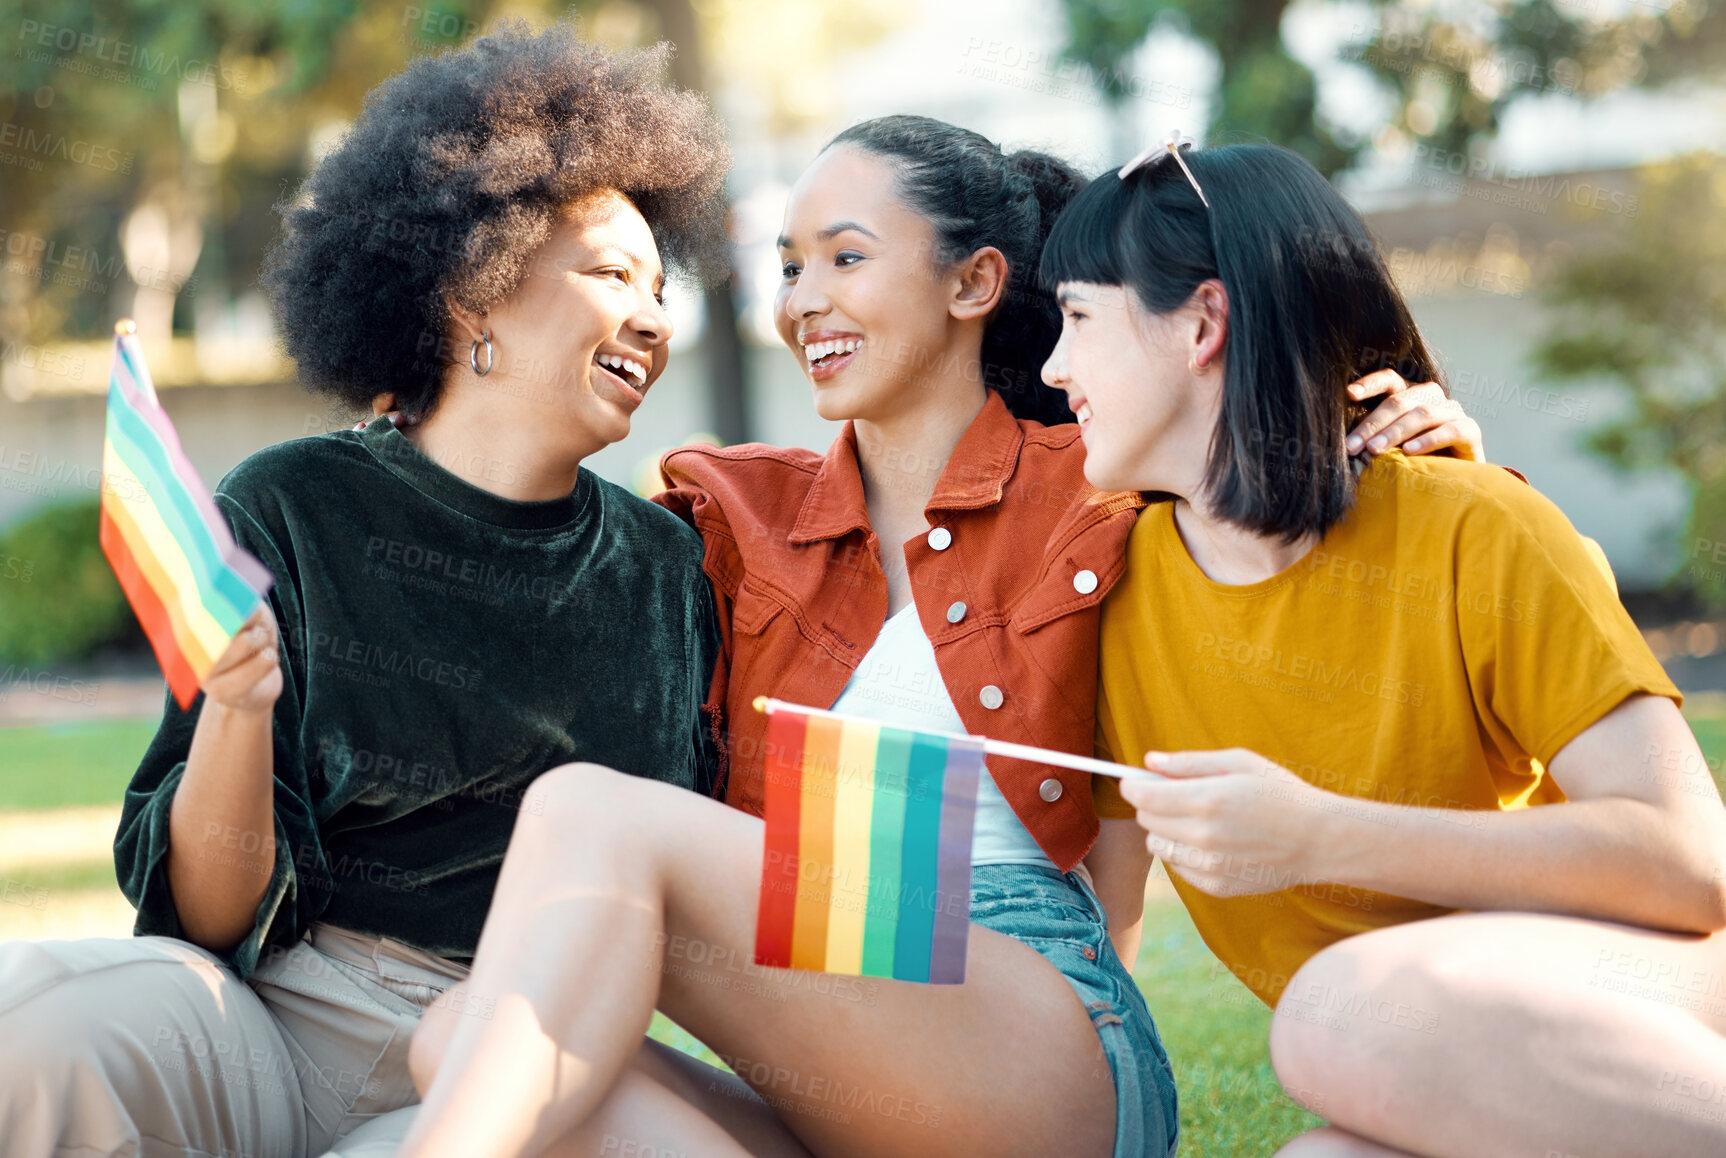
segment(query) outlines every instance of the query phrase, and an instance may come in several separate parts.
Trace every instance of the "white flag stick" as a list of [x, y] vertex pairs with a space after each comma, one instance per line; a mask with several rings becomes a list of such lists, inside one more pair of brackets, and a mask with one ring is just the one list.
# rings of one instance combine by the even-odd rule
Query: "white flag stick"
[[[941, 732], [930, 732], [926, 729], [907, 729], [957, 739], [965, 739], [982, 742], [985, 753], [1069, 768], [1122, 779], [1133, 776], [1151, 777], [1157, 775], [1148, 770], [1068, 753], [1005, 741]], [[777, 710], [881, 726], [880, 722], [833, 712], [758, 695], [752, 703], [756, 710], [770, 715]]]

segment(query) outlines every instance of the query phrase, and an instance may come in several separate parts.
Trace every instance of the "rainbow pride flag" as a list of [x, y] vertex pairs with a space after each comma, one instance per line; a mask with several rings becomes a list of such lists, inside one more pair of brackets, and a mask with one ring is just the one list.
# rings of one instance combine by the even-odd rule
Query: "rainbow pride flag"
[[100, 510], [100, 544], [149, 639], [180, 709], [187, 710], [206, 676], [274, 580], [259, 560], [235, 543], [229, 527], [183, 450], [175, 430], [159, 402], [131, 321], [116, 324], [115, 353], [109, 387]]
[[757, 705], [769, 712], [764, 791], [765, 848], [755, 950], [756, 964], [942, 984], [964, 981], [969, 920], [971, 857], [978, 777], [983, 770], [984, 742], [978, 738], [906, 730], [764, 700]]

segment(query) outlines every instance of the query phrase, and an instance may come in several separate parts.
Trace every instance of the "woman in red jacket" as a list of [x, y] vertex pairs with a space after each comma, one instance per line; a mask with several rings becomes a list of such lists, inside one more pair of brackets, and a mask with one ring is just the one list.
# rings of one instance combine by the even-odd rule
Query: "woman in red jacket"
[[[470, 985], [496, 1004], [491, 1020], [445, 1017], [414, 1040], [423, 1105], [405, 1154], [529, 1154], [552, 1144], [720, 1153], [1169, 1155], [1177, 1141], [1173, 1081], [1148, 1010], [1122, 959], [1135, 956], [1143, 874], [1123, 891], [1111, 863], [1137, 864], [1143, 835], [1127, 820], [1100, 831], [1087, 774], [993, 758], [979, 790], [966, 984], [933, 986], [764, 969], [750, 963], [762, 855], [762, 721], [745, 705], [762, 693], [905, 726], [977, 733], [1088, 754], [1093, 742], [1099, 602], [1118, 577], [1140, 495], [1100, 492], [1085, 483], [1077, 427], [1037, 375], [1060, 330], [1054, 302], [1033, 280], [1043, 237], [1080, 177], [1042, 154], [1005, 155], [981, 136], [922, 117], [889, 117], [842, 132], [797, 183], [787, 208], [777, 326], [813, 383], [818, 412], [848, 424], [825, 455], [757, 445], [673, 452], [663, 502], [698, 526], [725, 624], [724, 658], [710, 698], [726, 710], [729, 808], [584, 764], [553, 769], [520, 817]], [[1470, 442], [1474, 428], [1435, 386], [1394, 394], [1355, 433], [1376, 448], [1419, 434], [1410, 451]], [[656, 1007], [718, 1051], [758, 1098], [640, 1044]], [[630, 1117], [629, 1089], [644, 1074], [679, 1091], [730, 1138], [727, 1142]], [[1380, 374], [1351, 388], [1358, 399], [1385, 391]]]

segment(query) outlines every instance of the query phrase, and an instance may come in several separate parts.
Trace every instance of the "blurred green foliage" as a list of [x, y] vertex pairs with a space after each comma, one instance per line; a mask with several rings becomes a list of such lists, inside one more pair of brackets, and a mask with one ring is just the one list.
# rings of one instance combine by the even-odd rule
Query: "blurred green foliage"
[[1340, 58], [1368, 69], [1391, 99], [1392, 113], [1376, 141], [1352, 135], [1318, 116], [1313, 75], [1283, 46], [1282, 25], [1292, 0], [1063, 0], [1068, 26], [1067, 56], [1087, 64], [1104, 79], [1105, 96], [1120, 102], [1130, 71], [1125, 64], [1152, 30], [1163, 24], [1189, 33], [1215, 50], [1221, 73], [1207, 140], [1263, 139], [1296, 149], [1328, 175], [1345, 168], [1370, 143], [1388, 147], [1414, 142], [1461, 153], [1496, 134], [1507, 106], [1520, 96], [1550, 93], [1595, 97], [1629, 86], [1652, 87], [1687, 78], [1717, 76], [1726, 65], [1726, 4], [1690, 0], [1614, 5], [1595, 0], [1489, 0], [1471, 4], [1435, 4], [1427, 0], [1371, 0], [1365, 5], [1327, 5], [1362, 17], [1346, 30]]
[[[13, 150], [27, 162], [9, 165], [0, 184], [0, 228], [42, 245], [14, 245], [0, 274], [14, 283], [0, 298], [0, 339], [40, 342], [99, 335], [133, 309], [131, 280], [124, 276], [124, 223], [139, 207], [159, 208], [170, 224], [178, 263], [191, 254], [190, 278], [151, 276], [176, 288], [175, 331], [189, 332], [200, 300], [219, 306], [254, 286], [261, 261], [278, 228], [276, 209], [357, 114], [366, 91], [419, 55], [460, 46], [503, 11], [547, 21], [592, 6], [547, 0], [525, 5], [486, 0], [0, 0], [0, 38], [7, 67], [0, 71], [0, 118]], [[56, 277], [52, 259], [41, 269], [43, 252], [122, 271], [121, 277]]]
[[99, 502], [95, 499], [41, 508], [0, 532], [0, 661], [10, 665], [36, 665], [86, 657], [97, 648], [140, 631], [98, 542]]
[[1648, 168], [1641, 174], [1638, 213], [1623, 243], [1610, 249], [1576, 255], [1550, 282], [1546, 296], [1557, 315], [1535, 353], [1535, 364], [1551, 379], [1611, 382], [1629, 402], [1627, 414], [1593, 433], [1589, 446], [1620, 468], [1671, 467], [1690, 483], [1692, 498], [1675, 584], [1696, 590], [1714, 608], [1726, 608], [1726, 491], [1726, 157], [1700, 153]]

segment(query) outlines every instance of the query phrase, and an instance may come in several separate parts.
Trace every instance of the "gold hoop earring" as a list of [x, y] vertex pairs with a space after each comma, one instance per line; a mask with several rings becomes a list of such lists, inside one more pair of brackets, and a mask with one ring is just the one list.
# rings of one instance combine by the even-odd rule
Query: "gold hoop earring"
[[1202, 372], [1204, 368], [1199, 365], [1195, 356], [1189, 359], [1188, 366], [1190, 372], [1196, 375]]
[[[489, 374], [493, 366], [494, 351], [489, 336], [489, 331], [483, 331], [480, 340], [474, 341], [470, 349], [470, 367], [477, 376], [483, 377]], [[477, 357], [482, 340], [484, 342], [487, 358], [485, 368], [481, 369], [477, 361]]]

